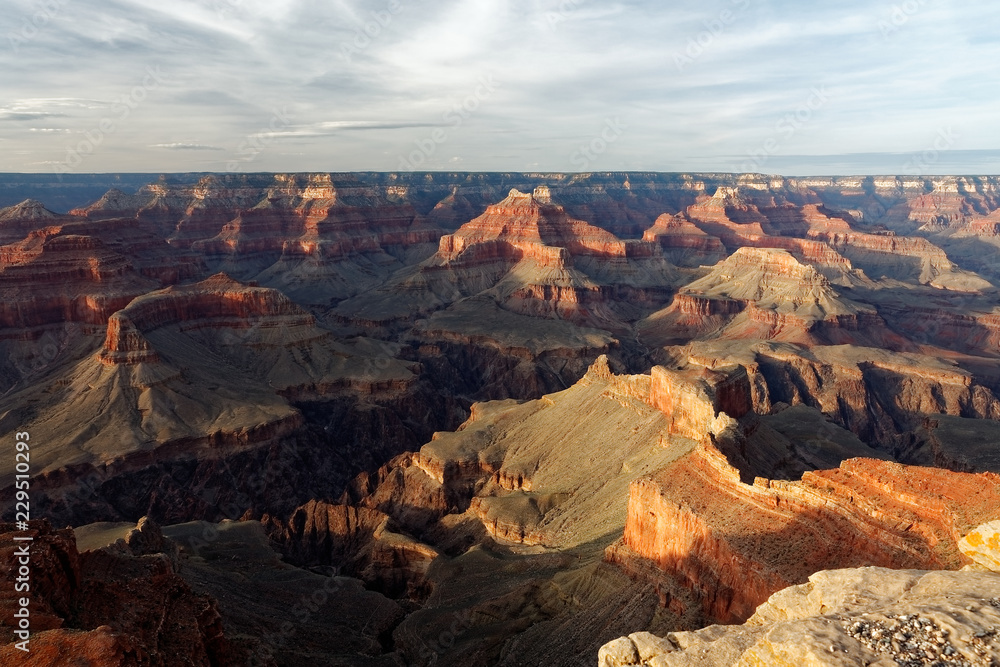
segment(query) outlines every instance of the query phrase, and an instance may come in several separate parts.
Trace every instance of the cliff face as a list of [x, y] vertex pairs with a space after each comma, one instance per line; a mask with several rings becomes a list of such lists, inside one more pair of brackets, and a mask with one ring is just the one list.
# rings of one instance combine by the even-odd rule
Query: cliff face
[[96, 324], [137, 296], [160, 284], [139, 274], [127, 257], [112, 250], [97, 237], [63, 233], [62, 227], [47, 227], [32, 232], [20, 242], [0, 247], [0, 294], [4, 296], [0, 310], [0, 329], [41, 326], [72, 322]]
[[359, 577], [370, 587], [392, 597], [423, 598], [426, 594], [426, 579], [428, 567], [439, 554], [431, 547], [393, 531], [390, 517], [375, 509], [311, 501], [293, 512], [287, 523], [268, 517], [263, 520], [273, 540], [280, 544], [291, 562], [307, 564], [337, 565], [342, 574]]
[[721, 622], [743, 621], [773, 593], [820, 570], [871, 565], [901, 569], [955, 569], [969, 562], [958, 549], [958, 539], [994, 514], [1000, 497], [1000, 477], [989, 473], [971, 475], [865, 459], [849, 460], [838, 469], [807, 472], [800, 482], [781, 482], [759, 478], [751, 485], [741, 483], [739, 474], [715, 448], [706, 445], [648, 478], [632, 483], [628, 517], [622, 543], [608, 551], [608, 558], [629, 568], [634, 558], [651, 560], [663, 574], [695, 592], [706, 615]]
[[[39, 664], [58, 664], [68, 656], [98, 664], [121, 667], [148, 664], [197, 664], [244, 665], [248, 659], [263, 660], [262, 665], [274, 662], [233, 645], [224, 633], [222, 620], [214, 599], [194, 593], [177, 573], [176, 546], [164, 540], [156, 525], [144, 520], [126, 539], [104, 549], [79, 553], [72, 530], [55, 531], [45, 522], [31, 522], [32, 595], [30, 656]], [[15, 647], [13, 615], [17, 608], [14, 597], [6, 597], [2, 602], [3, 626], [0, 630], [0, 659], [13, 665], [24, 654]], [[0, 553], [10, 562], [16, 562], [13, 524], [0, 524]], [[13, 592], [14, 571], [10, 571], [7, 590]]]
[[750, 383], [745, 369], [740, 366], [721, 372], [703, 368], [698, 371], [678, 372], [659, 366], [652, 368], [649, 403], [664, 413], [670, 422], [669, 433], [701, 442], [713, 432], [725, 427], [726, 421], [718, 419], [724, 414], [733, 419], [739, 419], [752, 410], [752, 400]]
[[[212, 270], [223, 270], [242, 280], [256, 279], [266, 285], [279, 286], [301, 302], [321, 303], [350, 296], [376, 283], [404, 265], [399, 260], [409, 255], [423, 258], [430, 254], [442, 231], [425, 221], [410, 204], [390, 187], [352, 183], [333, 184], [330, 175], [276, 175], [268, 178], [207, 176], [192, 184], [162, 182], [144, 187], [135, 196], [112, 191], [94, 205], [72, 213], [95, 221], [129, 217], [152, 226], [174, 247], [200, 255]], [[370, 274], [371, 267], [378, 267], [374, 276]]]
[[681, 216], [664, 214], [657, 218], [653, 226], [643, 232], [643, 241], [659, 244], [668, 260], [678, 266], [695, 267], [701, 265], [712, 265], [725, 258], [726, 254], [725, 247], [719, 239], [706, 233]]

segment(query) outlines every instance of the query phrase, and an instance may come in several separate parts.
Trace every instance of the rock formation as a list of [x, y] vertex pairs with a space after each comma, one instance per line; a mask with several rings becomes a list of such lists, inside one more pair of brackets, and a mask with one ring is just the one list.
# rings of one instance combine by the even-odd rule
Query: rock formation
[[761, 339], [811, 344], [820, 343], [870, 344], [893, 348], [906, 347], [904, 339], [888, 329], [875, 308], [841, 297], [828, 278], [810, 264], [802, 263], [786, 250], [743, 247], [714, 267], [709, 274], [681, 288], [670, 307], [652, 315], [638, 325], [641, 335], [652, 344], [661, 345], [698, 338]]
[[[362, 295], [339, 306], [341, 316], [359, 322], [390, 322], [432, 312], [462, 299], [486, 292], [504, 310], [539, 317], [554, 317], [592, 326], [621, 326], [622, 315], [615, 309], [615, 300], [655, 304], [676, 280], [676, 273], [653, 244], [643, 241], [621, 241], [608, 231], [569, 216], [564, 207], [554, 204], [548, 188], [539, 186], [531, 195], [513, 189], [504, 200], [488, 207], [485, 213], [440, 240], [438, 252], [402, 279], [371, 294]], [[411, 297], [403, 302], [396, 295], [401, 290]]]
[[994, 572], [1000, 573], [1000, 520], [995, 520], [978, 527], [963, 537], [959, 544], [959, 548], [963, 554], [974, 562], [975, 566]]
[[1000, 639], [995, 628], [1000, 620], [1000, 576], [994, 573], [902, 571], [871, 567], [818, 572], [808, 582], [776, 592], [744, 625], [712, 626], [693, 632], [668, 633], [664, 638], [642, 631], [610, 642], [599, 651], [598, 667], [692, 667], [706, 665], [729, 667], [756, 665], [836, 667], [852, 665], [927, 665], [938, 664], [991, 665], [1000, 657]]
[[[31, 537], [31, 619], [30, 656], [25, 664], [58, 665], [69, 659], [110, 666], [169, 665], [244, 665], [251, 659], [262, 665], [275, 664], [256, 651], [256, 646], [236, 646], [228, 639], [215, 601], [192, 590], [177, 573], [176, 546], [164, 539], [157, 526], [146, 519], [125, 538], [106, 548], [78, 553], [72, 530], [53, 530], [46, 521], [33, 521], [27, 535]], [[3, 559], [6, 583], [0, 603], [0, 658], [6, 665], [22, 661], [25, 654], [15, 647], [13, 615], [18, 608], [13, 583], [15, 572], [8, 564], [16, 562], [14, 554], [17, 544], [13, 524], [1, 524], [0, 529], [0, 553]]]
[[643, 573], [642, 560], [653, 562], [666, 577], [695, 592], [706, 616], [724, 623], [748, 619], [756, 607], [781, 588], [800, 583], [819, 570], [872, 565], [902, 569], [955, 569], [967, 564], [958, 547], [959, 538], [995, 514], [1000, 502], [1000, 478], [990, 473], [971, 475], [865, 459], [851, 459], [836, 469], [804, 473], [801, 482], [784, 482], [757, 478], [752, 485], [741, 483], [739, 472], [711, 445], [704, 445], [651, 476], [632, 483], [628, 518], [622, 542], [608, 551], [608, 558]]
[[425, 596], [427, 571], [430, 565], [439, 554], [435, 549], [392, 530], [392, 522], [389, 517], [378, 510], [312, 501], [294, 511], [285, 526], [265, 516], [264, 523], [271, 528], [272, 539], [286, 546], [285, 553], [291, 561], [305, 564], [336, 565], [342, 574], [349, 574], [362, 580], [373, 590], [377, 590], [391, 597], [406, 597], [412, 599], [420, 599]]
[[[247, 636], [269, 636], [279, 614], [247, 593], [256, 586], [289, 608], [329, 578], [344, 594], [302, 622], [296, 641], [263, 640], [280, 664], [306, 665], [319, 656], [348, 664], [590, 664], [603, 644], [627, 633], [696, 630], [712, 620], [743, 620], [770, 594], [826, 568], [868, 565], [948, 569], [990, 561], [989, 540], [1000, 422], [1000, 179], [990, 177], [893, 177], [786, 178], [756, 174], [442, 174], [173, 174], [142, 185], [133, 177], [73, 176], [48, 196], [35, 180], [0, 174], [5, 209], [0, 209], [0, 426], [32, 433], [32, 508], [63, 525], [153, 518], [187, 541], [181, 553], [163, 556], [220, 597], [220, 612]], [[146, 526], [88, 550], [135, 559], [171, 550]], [[94, 655], [130, 655], [154, 639], [146, 632], [132, 645], [95, 626], [84, 637]], [[87, 205], [63, 205], [81, 187], [114, 182], [116, 189]], [[0, 465], [0, 500], [15, 500], [13, 462]], [[214, 526], [223, 537], [198, 546], [193, 536]], [[81, 637], [58, 634], [46, 650], [62, 650]], [[880, 626], [863, 625], [851, 635], [863, 645]], [[631, 660], [648, 638], [618, 644]], [[763, 652], [784, 646], [769, 629]], [[272, 548], [314, 572], [281, 563]]]
[[745, 369], [740, 366], [724, 370], [699, 369], [696, 373], [672, 371], [660, 366], [652, 368], [649, 403], [664, 413], [669, 422], [668, 430], [670, 434], [700, 441], [712, 434], [718, 434], [728, 426], [731, 420], [743, 417], [753, 409], [750, 383]]
[[683, 217], [664, 214], [657, 219], [653, 227], [645, 230], [642, 240], [659, 244], [668, 260], [677, 266], [694, 267], [701, 265], [713, 265], [727, 256], [725, 247], [719, 239], [708, 234]]

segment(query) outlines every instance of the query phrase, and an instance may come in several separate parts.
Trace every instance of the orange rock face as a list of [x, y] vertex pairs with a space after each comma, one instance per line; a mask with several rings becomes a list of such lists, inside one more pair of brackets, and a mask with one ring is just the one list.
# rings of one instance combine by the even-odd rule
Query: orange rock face
[[866, 459], [849, 460], [837, 469], [806, 473], [800, 482], [781, 482], [758, 478], [753, 485], [741, 484], [739, 474], [713, 446], [704, 445], [663, 470], [632, 484], [627, 524], [622, 542], [608, 550], [608, 558], [628, 568], [639, 569], [632, 559], [652, 561], [661, 572], [694, 591], [707, 616], [722, 622], [743, 621], [776, 590], [801, 582], [818, 570], [876, 565], [893, 568], [954, 569], [968, 563], [957, 547], [962, 536], [994, 514], [1000, 503], [1000, 476], [989, 473], [972, 475]]
[[504, 201], [489, 207], [484, 215], [468, 223], [452, 236], [442, 238], [440, 252], [446, 260], [458, 257], [467, 247], [490, 241], [502, 241], [530, 257], [541, 248], [563, 248], [572, 256], [592, 255], [604, 257], [625, 257], [627, 243], [619, 240], [611, 233], [582, 221], [570, 218], [562, 207], [553, 205], [546, 189], [537, 189], [534, 194], [525, 194], [513, 189]]
[[752, 410], [751, 388], [745, 369], [739, 365], [725, 373], [704, 368], [699, 371], [672, 371], [660, 366], [652, 368], [652, 376], [649, 403], [664, 413], [670, 420], [669, 433], [699, 441], [704, 440], [711, 434], [715, 420], [722, 412], [737, 420]]
[[718, 238], [708, 234], [683, 217], [664, 214], [657, 219], [655, 225], [644, 232], [643, 241], [659, 244], [670, 261], [679, 266], [711, 265], [725, 258], [727, 253], [724, 245]]

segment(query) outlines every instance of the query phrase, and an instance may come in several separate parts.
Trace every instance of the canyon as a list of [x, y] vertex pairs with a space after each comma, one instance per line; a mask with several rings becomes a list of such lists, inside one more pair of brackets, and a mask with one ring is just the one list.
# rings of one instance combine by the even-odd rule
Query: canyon
[[[121, 178], [100, 195], [89, 181], [51, 194], [26, 179], [23, 200], [0, 210], [0, 421], [3, 437], [31, 433], [31, 504], [40, 573], [35, 645], [42, 656], [74, 651], [114, 665], [165, 664], [173, 651], [188, 664], [580, 665], [786, 664], [798, 652], [821, 664], [881, 664], [870, 632], [918, 617], [946, 630], [968, 665], [1000, 656], [989, 626], [996, 621], [996, 521], [1000, 520], [1000, 181], [997, 177], [890, 177], [789, 178], [763, 175], [622, 173], [532, 174], [434, 172], [425, 174], [200, 174]], [[1, 520], [13, 521], [15, 468], [0, 463]], [[166, 594], [177, 597], [168, 630], [148, 631]], [[139, 594], [135, 615], [115, 614], [116, 599]], [[1, 525], [0, 553], [13, 548], [14, 524]], [[5, 633], [13, 600], [3, 598]]]

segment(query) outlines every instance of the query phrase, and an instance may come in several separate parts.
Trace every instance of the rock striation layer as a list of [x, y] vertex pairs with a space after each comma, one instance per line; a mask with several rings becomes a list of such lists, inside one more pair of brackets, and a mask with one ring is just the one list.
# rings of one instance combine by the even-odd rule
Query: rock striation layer
[[969, 563], [957, 546], [962, 536], [996, 514], [1000, 496], [1000, 477], [990, 473], [974, 475], [865, 459], [850, 459], [836, 469], [807, 472], [798, 483], [757, 478], [752, 485], [740, 482], [740, 475], [713, 446], [704, 445], [655, 474], [632, 483], [628, 518], [622, 542], [608, 551], [608, 558], [640, 573], [643, 561], [654, 563], [657, 570], [695, 593], [707, 617], [723, 622], [738, 622], [748, 618], [756, 607], [779, 589], [805, 581], [808, 576], [820, 570], [871, 565], [901, 569], [954, 569]]

